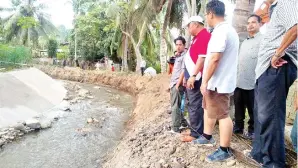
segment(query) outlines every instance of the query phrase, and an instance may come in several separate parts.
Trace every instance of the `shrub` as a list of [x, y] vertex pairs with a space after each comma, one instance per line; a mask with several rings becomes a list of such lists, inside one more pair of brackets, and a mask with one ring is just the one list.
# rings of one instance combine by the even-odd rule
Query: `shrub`
[[21, 63], [23, 64], [30, 63], [32, 59], [32, 55], [31, 54], [30, 49], [23, 46], [12, 46], [0, 44], [0, 60], [1, 62], [12, 63]]

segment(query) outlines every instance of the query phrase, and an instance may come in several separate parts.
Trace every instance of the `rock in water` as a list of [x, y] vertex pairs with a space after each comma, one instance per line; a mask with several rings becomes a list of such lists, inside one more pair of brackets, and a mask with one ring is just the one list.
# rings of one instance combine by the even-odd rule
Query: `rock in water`
[[27, 120], [26, 122], [26, 126], [27, 126], [32, 129], [40, 129], [41, 127], [41, 125], [39, 121], [35, 119], [30, 119], [32, 120]]
[[5, 146], [6, 141], [4, 139], [0, 139], [0, 146], [1, 148], [4, 144]]
[[81, 89], [78, 91], [78, 95], [81, 97], [85, 97], [89, 95], [89, 91], [85, 89]]
[[52, 126], [52, 122], [50, 121], [42, 121], [41, 124], [41, 128], [44, 129], [51, 128]]
[[87, 121], [87, 123], [93, 123], [93, 119], [92, 118], [88, 118]]
[[93, 99], [95, 97], [91, 96], [87, 96], [88, 99]]
[[99, 86], [95, 86], [94, 89], [100, 89], [100, 87]]
[[12, 128], [14, 128], [16, 130], [24, 131], [26, 128], [25, 127], [22, 123], [18, 123], [12, 126]]

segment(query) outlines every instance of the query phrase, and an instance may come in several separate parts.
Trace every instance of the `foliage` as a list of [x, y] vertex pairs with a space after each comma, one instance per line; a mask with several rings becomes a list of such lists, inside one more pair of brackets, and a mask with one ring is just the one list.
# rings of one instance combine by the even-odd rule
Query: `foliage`
[[57, 53], [57, 58], [58, 60], [67, 59], [69, 56], [69, 47], [65, 45], [66, 46], [60, 46], [59, 48], [61, 51]]
[[14, 63], [23, 63], [21, 64], [29, 63], [32, 59], [31, 53], [29, 48], [27, 48], [23, 46], [13, 46], [0, 44], [0, 60], [1, 62]]
[[105, 10], [104, 3], [94, 8], [84, 15], [78, 16], [76, 23], [77, 40], [78, 44], [79, 54], [83, 57], [88, 60], [93, 60], [98, 59], [106, 55], [111, 55], [110, 47], [113, 40], [113, 36], [115, 32], [115, 25], [107, 16]]
[[48, 45], [47, 49], [48, 47], [48, 56], [52, 58], [53, 58], [57, 56], [57, 52], [58, 44], [56, 40], [52, 39], [51, 38], [48, 42], [47, 47]]
[[11, 0], [12, 6], [11, 8], [0, 8], [0, 14], [4, 11], [9, 11], [14, 13], [3, 19], [5, 38], [6, 42], [12, 42], [17, 44], [21, 44], [29, 46], [32, 44], [36, 47], [38, 46], [38, 40], [40, 36], [48, 37], [52, 34], [56, 32], [56, 28], [49, 20], [49, 15], [43, 12], [46, 6], [36, 0], [29, 0], [25, 1], [17, 0]]
[[34, 17], [20, 17], [17, 22], [17, 26], [19, 26], [23, 29], [27, 29], [38, 26], [38, 22], [36, 21]]

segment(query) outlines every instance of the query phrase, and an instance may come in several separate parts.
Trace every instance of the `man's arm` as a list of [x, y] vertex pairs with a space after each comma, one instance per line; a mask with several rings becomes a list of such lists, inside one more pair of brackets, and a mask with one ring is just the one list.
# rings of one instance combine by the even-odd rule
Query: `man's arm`
[[283, 65], [287, 63], [288, 62], [284, 60], [280, 57], [283, 57], [284, 55], [285, 50], [297, 39], [297, 24], [296, 24], [286, 32], [281, 43], [281, 44], [279, 48], [277, 48], [276, 52], [272, 58], [271, 61], [271, 65], [273, 68], [277, 68], [282, 66]]
[[213, 53], [209, 56], [211, 56], [211, 58], [207, 66], [208, 66], [208, 67], [204, 73], [204, 75], [202, 83], [206, 85], [207, 85], [208, 82], [213, 75], [218, 65], [222, 55], [222, 53]]
[[179, 77], [178, 81], [176, 85], [178, 86], [182, 85], [184, 76], [184, 71], [183, 69]]
[[284, 52], [285, 52], [285, 51], [297, 38], [297, 24], [294, 26], [286, 32], [284, 36], [280, 46], [276, 51], [275, 56], [280, 57], [282, 57]]
[[193, 73], [193, 75], [197, 75], [203, 68], [204, 63], [205, 59], [205, 57], [199, 56], [199, 58], [197, 60]]

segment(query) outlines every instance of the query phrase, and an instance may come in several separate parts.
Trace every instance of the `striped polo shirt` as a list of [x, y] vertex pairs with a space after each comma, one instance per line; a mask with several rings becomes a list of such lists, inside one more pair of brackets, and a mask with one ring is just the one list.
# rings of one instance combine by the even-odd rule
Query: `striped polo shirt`
[[[185, 74], [185, 79], [187, 79], [191, 76], [194, 75], [193, 72], [197, 61], [199, 57], [206, 57], [208, 45], [209, 41], [211, 37], [211, 34], [204, 28], [194, 37], [189, 48], [189, 49], [185, 55], [184, 61], [185, 65], [184, 70]], [[202, 69], [196, 76], [196, 80], [200, 80], [202, 76], [202, 72], [203, 68]]]
[[[297, 6], [298, 0], [278, 0], [272, 11], [270, 22], [269, 22], [267, 27], [267, 31], [261, 43], [258, 55], [258, 62], [256, 68], [256, 80], [270, 67], [272, 57], [275, 53], [277, 48], [280, 46], [285, 33], [295, 25], [296, 25], [298, 21], [297, 12]], [[286, 50], [285, 52], [290, 58], [297, 67], [297, 43], [295, 40]]]

